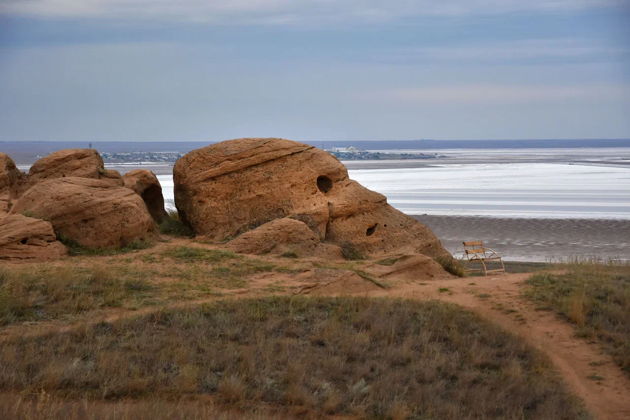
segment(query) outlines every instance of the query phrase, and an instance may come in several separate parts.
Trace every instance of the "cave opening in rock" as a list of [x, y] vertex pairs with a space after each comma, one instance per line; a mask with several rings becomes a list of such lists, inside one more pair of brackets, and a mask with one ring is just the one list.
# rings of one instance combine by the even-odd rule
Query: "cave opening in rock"
[[368, 227], [368, 229], [366, 231], [366, 236], [371, 236], [375, 232], [378, 225], [378, 223], [372, 226]]
[[325, 193], [329, 192], [332, 188], [333, 184], [332, 180], [328, 177], [322, 175], [317, 178], [317, 186], [320, 191], [324, 193]]

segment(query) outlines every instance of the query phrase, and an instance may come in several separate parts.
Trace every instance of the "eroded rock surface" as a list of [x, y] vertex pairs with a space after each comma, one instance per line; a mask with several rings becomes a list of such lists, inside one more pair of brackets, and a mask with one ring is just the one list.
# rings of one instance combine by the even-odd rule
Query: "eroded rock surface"
[[432, 257], [449, 254], [428, 228], [388, 205], [385, 196], [369, 190], [349, 179], [346, 168], [333, 156], [312, 146], [288, 140], [270, 138], [248, 138], [227, 141], [194, 150], [178, 160], [174, 168], [175, 200], [181, 217], [198, 234], [218, 241], [244, 233], [273, 220], [291, 217], [304, 222], [321, 241], [344, 246], [350, 244], [360, 252], [369, 255], [380, 255], [393, 252], [421, 253]]
[[226, 248], [239, 253], [254, 254], [272, 254], [281, 255], [286, 253], [295, 257], [308, 257], [333, 258], [337, 259], [341, 257], [341, 249], [335, 245], [321, 243], [319, 237], [303, 222], [289, 218], [282, 218], [271, 221], [241, 235], [227, 243]]
[[33, 186], [17, 200], [12, 208], [10, 213], [22, 213], [49, 220], [57, 234], [72, 240], [85, 247], [98, 248], [114, 248], [123, 247], [135, 241], [154, 238], [156, 226], [142, 198], [130, 189], [114, 185], [108, 180], [74, 177], [61, 177], [42, 181]]
[[160, 183], [155, 174], [151, 171], [142, 169], [133, 170], [123, 175], [124, 186], [131, 189], [141, 196], [154, 220], [159, 224], [167, 215], [164, 206], [164, 200]]
[[30, 169], [28, 175], [28, 184], [30, 186], [47, 179], [70, 177], [77, 177], [108, 180], [115, 185], [122, 185], [122, 179], [120, 175], [117, 171], [109, 170], [105, 169], [102, 159], [96, 150], [92, 149], [66, 149], [54, 152], [35, 162]]
[[411, 255], [401, 255], [392, 257], [388, 259], [388, 263], [374, 263], [368, 266], [369, 272], [381, 279], [396, 281], [414, 281], [420, 279], [428, 279], [449, 277], [453, 277], [444, 271], [441, 265], [433, 259], [425, 255], [417, 254]]
[[16, 198], [19, 193], [20, 187], [24, 180], [24, 174], [18, 170], [13, 160], [6, 153], [0, 153], [0, 215], [5, 214], [9, 211], [11, 205], [11, 201]]
[[0, 216], [0, 259], [50, 259], [59, 258], [67, 253], [65, 246], [56, 240], [56, 236], [50, 223], [46, 221], [24, 216], [20, 214], [9, 214], [11, 215]]

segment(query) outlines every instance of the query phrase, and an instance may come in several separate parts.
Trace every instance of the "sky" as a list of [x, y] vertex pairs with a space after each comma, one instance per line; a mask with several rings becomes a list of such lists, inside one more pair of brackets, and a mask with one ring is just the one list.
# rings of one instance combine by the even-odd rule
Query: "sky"
[[297, 140], [484, 139], [630, 138], [630, 0], [177, 0], [0, 0], [0, 141], [196, 141], [251, 137], [283, 137]]

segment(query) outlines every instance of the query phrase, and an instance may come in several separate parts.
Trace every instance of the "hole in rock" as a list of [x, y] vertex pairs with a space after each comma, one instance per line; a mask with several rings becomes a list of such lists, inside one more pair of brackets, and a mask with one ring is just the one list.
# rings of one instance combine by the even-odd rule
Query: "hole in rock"
[[20, 243], [23, 244], [27, 244], [28, 240], [28, 238], [24, 238], [20, 240]]
[[319, 176], [317, 179], [317, 186], [320, 191], [324, 193], [325, 193], [329, 192], [332, 188], [333, 187], [333, 183], [331, 179], [326, 176]]
[[371, 236], [375, 232], [378, 225], [378, 223], [371, 226], [366, 230], [366, 236]]

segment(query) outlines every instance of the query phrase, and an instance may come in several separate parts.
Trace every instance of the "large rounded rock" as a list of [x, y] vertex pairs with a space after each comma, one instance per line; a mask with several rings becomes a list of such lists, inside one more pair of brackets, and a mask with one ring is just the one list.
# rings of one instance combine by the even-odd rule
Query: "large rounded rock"
[[11, 215], [0, 216], [0, 259], [51, 259], [58, 258], [66, 254], [66, 249], [64, 245], [57, 241], [51, 223], [43, 220], [28, 217], [18, 214], [9, 214]]
[[125, 246], [135, 241], [151, 239], [155, 236], [156, 226], [141, 197], [128, 188], [113, 185], [107, 180], [73, 177], [65, 177], [42, 181], [33, 186], [16, 201], [10, 212], [30, 215], [50, 221], [57, 235], [72, 240], [85, 247], [98, 248], [116, 248]]
[[122, 180], [120, 174], [116, 171], [110, 170], [106, 170], [102, 159], [96, 150], [92, 149], [65, 149], [51, 153], [47, 156], [36, 161], [31, 167], [28, 174], [28, 184], [31, 186], [43, 180], [50, 179], [68, 177], [77, 177], [110, 180], [111, 184], [122, 185]]
[[227, 141], [192, 151], [177, 161], [174, 168], [175, 200], [181, 217], [198, 234], [214, 240], [223, 240], [240, 234], [272, 220], [289, 216], [306, 223], [321, 240], [346, 247], [351, 246], [361, 253], [375, 255], [397, 252], [420, 253], [431, 256], [449, 255], [438, 240], [428, 228], [388, 205], [385, 196], [369, 190], [349, 179], [346, 168], [331, 154], [308, 145], [282, 139], [247, 138]]
[[143, 169], [139, 169], [128, 172], [123, 175], [124, 186], [131, 189], [141, 196], [154, 220], [159, 224], [167, 215], [164, 206], [164, 202], [161, 185], [155, 174], [151, 171]]
[[176, 205], [181, 218], [191, 226], [196, 233], [218, 240], [237, 235], [269, 221], [291, 215], [298, 215], [324, 239], [328, 220], [328, 202], [326, 195], [335, 183], [347, 179], [347, 171], [333, 156], [311, 146], [287, 140], [250, 138], [223, 142], [190, 152], [176, 162], [174, 169], [174, 189]]
[[19, 193], [20, 187], [24, 180], [24, 174], [18, 170], [13, 160], [6, 153], [0, 153], [0, 215], [8, 212], [10, 208], [12, 200], [16, 198]]

